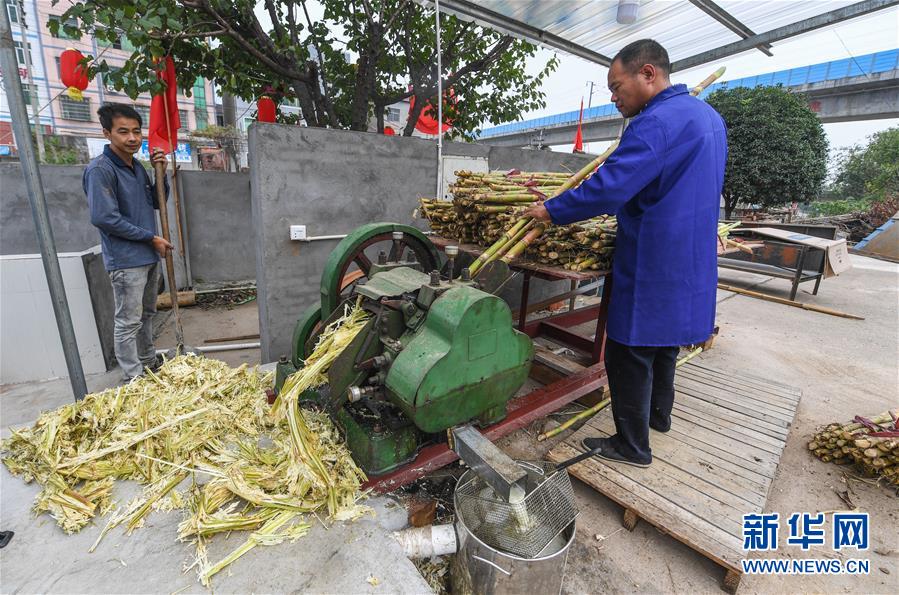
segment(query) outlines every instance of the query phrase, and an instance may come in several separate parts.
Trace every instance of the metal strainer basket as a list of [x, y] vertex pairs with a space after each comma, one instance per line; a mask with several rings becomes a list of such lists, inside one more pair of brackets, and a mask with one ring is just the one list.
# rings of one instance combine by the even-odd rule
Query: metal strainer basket
[[558, 467], [554, 463], [515, 461], [520, 466], [528, 472], [528, 484], [524, 500], [517, 504], [507, 502], [496, 494], [493, 488], [471, 470], [461, 476], [455, 492], [456, 512], [472, 533], [489, 546], [525, 558], [536, 558], [574, 520], [578, 513], [569, 476], [565, 470], [556, 471]]

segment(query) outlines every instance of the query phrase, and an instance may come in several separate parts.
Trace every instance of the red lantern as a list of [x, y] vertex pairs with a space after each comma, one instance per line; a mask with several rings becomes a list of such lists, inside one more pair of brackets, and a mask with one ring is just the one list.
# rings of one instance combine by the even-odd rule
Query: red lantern
[[71, 99], [80, 101], [84, 99], [82, 92], [87, 88], [89, 81], [85, 67], [81, 62], [86, 57], [79, 51], [72, 48], [68, 48], [60, 55], [60, 73], [62, 82], [67, 88], [66, 93]]
[[257, 121], [264, 122], [274, 123], [276, 119], [277, 108], [273, 100], [267, 96], [261, 96], [257, 101]]
[[388, 126], [385, 126], [384, 129], [383, 134], [389, 136], [393, 136], [397, 133], [395, 131], [392, 127]]

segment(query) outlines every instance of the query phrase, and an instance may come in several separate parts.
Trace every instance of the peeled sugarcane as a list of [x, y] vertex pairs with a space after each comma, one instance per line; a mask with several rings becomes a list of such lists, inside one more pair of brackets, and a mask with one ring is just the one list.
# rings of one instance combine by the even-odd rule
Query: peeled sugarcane
[[[599, 156], [577, 173], [569, 178], [550, 195], [547, 200], [548, 200], [576, 186], [581, 183], [595, 171], [612, 154], [619, 144], [619, 140], [616, 140], [603, 154]], [[721, 76], [725, 71], [725, 67], [721, 67], [701, 82], [691, 90], [691, 95], [696, 96]], [[473, 277], [478, 271], [483, 269], [483, 264], [474, 270], [469, 269]], [[508, 252], [523, 252], [527, 245], [520, 249], [514, 247]], [[536, 238], [530, 238], [531, 241]], [[504, 259], [505, 263], [509, 261]]]

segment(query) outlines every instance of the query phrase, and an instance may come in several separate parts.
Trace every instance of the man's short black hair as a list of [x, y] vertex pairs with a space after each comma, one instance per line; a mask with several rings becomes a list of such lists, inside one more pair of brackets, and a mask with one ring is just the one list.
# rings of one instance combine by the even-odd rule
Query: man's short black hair
[[128, 105], [117, 103], [108, 103], [100, 107], [97, 111], [101, 124], [104, 130], [111, 131], [113, 124], [114, 117], [124, 117], [137, 120], [140, 126], [143, 127], [142, 117], [134, 108]]
[[664, 47], [653, 39], [642, 39], [631, 43], [626, 46], [616, 54], [613, 61], [620, 61], [627, 71], [633, 73], [646, 64], [651, 64], [662, 72], [667, 76], [670, 74], [671, 68], [668, 54]]

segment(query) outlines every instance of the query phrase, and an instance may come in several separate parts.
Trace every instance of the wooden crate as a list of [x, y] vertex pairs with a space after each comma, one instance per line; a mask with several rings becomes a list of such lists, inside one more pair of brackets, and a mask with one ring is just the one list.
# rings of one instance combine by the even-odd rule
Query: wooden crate
[[[642, 518], [725, 568], [724, 588], [735, 593], [741, 577], [740, 559], [747, 557], [742, 550], [742, 515], [762, 512], [801, 395], [798, 389], [750, 375], [725, 372], [692, 361], [679, 369], [675, 380], [676, 396], [671, 430], [666, 434], [650, 431], [654, 462], [648, 469], [606, 462], [594, 457], [571, 467], [569, 471], [576, 477], [625, 508], [623, 523], [631, 531]], [[580, 441], [587, 437], [613, 435], [614, 426], [610, 410], [604, 410], [549, 453], [549, 460], [560, 462], [585, 451]]]

